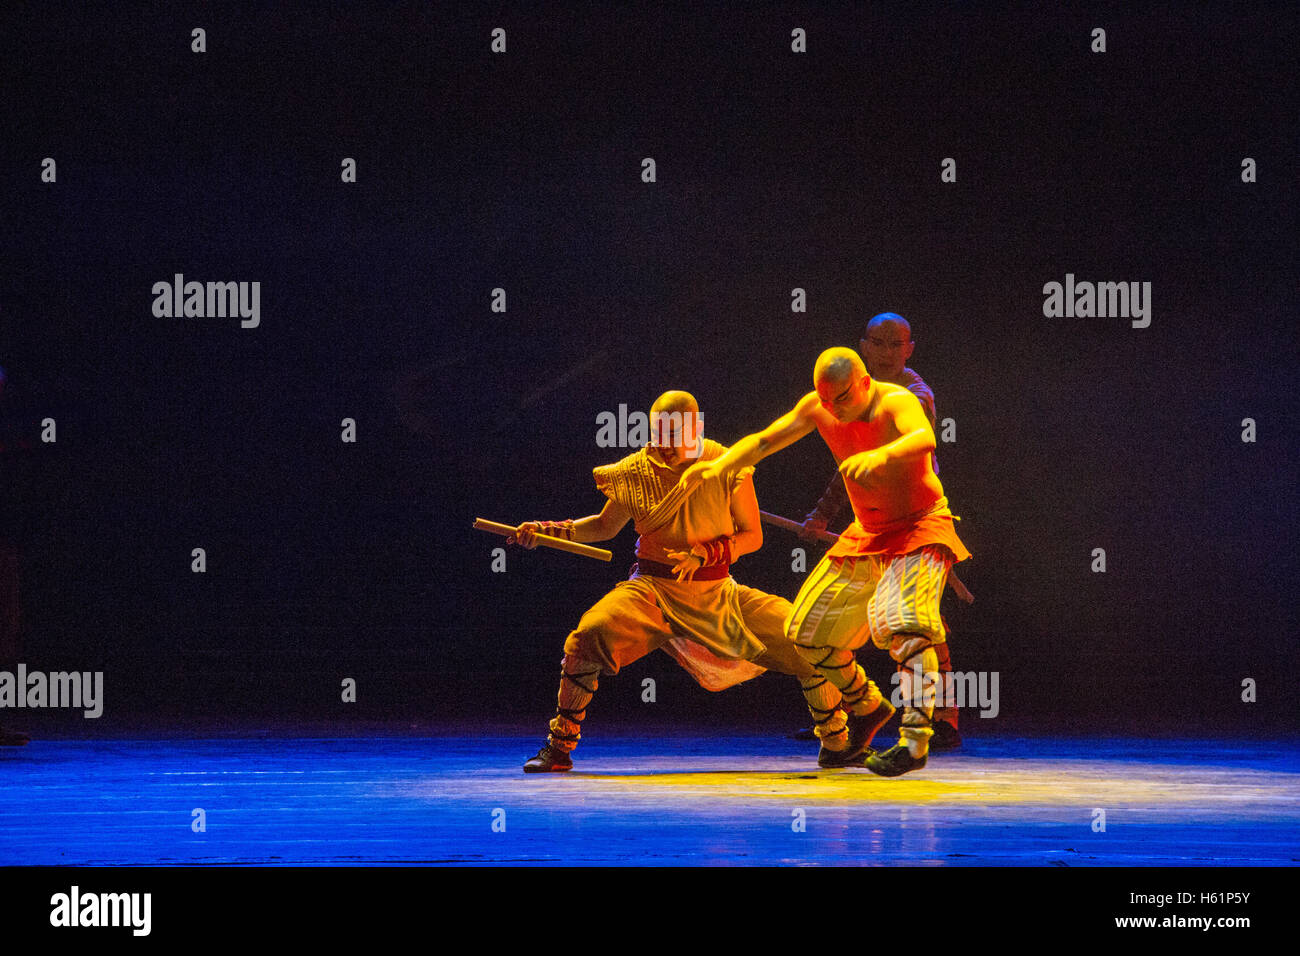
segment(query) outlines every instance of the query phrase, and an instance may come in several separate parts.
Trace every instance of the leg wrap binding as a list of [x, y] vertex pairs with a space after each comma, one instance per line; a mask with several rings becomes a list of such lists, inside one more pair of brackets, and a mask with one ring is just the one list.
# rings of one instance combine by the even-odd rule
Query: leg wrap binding
[[813, 721], [815, 735], [832, 749], [843, 749], [848, 740], [846, 731], [847, 715], [841, 704], [841, 695], [837, 688], [824, 676], [814, 676], [801, 679], [800, 683]]
[[575, 748], [580, 737], [580, 724], [585, 719], [587, 707], [598, 687], [600, 667], [589, 662], [573, 659], [566, 655], [562, 663], [562, 672], [557, 704], [557, 715], [550, 723], [549, 744], [555, 749], [570, 753]]
[[938, 661], [936, 651], [927, 638], [913, 634], [896, 634], [891, 641], [891, 654], [898, 662], [899, 682], [904, 708], [900, 724], [900, 745], [906, 746], [913, 757], [925, 756], [928, 751], [928, 742], [933, 733], [932, 724], [936, 686], [938, 682]]

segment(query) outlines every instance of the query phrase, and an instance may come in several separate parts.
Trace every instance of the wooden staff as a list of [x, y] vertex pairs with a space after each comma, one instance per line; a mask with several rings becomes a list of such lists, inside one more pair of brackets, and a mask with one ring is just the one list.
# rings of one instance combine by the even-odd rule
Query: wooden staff
[[[607, 562], [612, 561], [613, 555], [611, 551], [541, 533], [537, 533], [535, 537], [539, 545]], [[475, 518], [473, 526], [477, 529], [507, 537], [515, 534], [516, 527], [486, 520], [481, 518]]]
[[962, 601], [968, 605], [973, 603], [975, 599], [973, 594], [966, 588], [964, 584], [958, 577], [953, 569], [950, 569], [947, 578], [947, 584]]
[[[792, 532], [796, 534], [802, 534], [804, 529], [801, 524], [792, 520], [759, 510], [760, 515], [763, 522]], [[833, 543], [839, 540], [837, 535], [824, 530], [816, 533], [815, 538], [825, 543]]]
[[[759, 510], [762, 522], [799, 534], [803, 533], [803, 527], [801, 523], [776, 515]], [[974, 602], [974, 597], [957, 575], [954, 570], [950, 568], [947, 578], [947, 583], [961, 601], [969, 605]], [[817, 540], [827, 543], [833, 543], [838, 541], [838, 535], [825, 531], [815, 533]]]

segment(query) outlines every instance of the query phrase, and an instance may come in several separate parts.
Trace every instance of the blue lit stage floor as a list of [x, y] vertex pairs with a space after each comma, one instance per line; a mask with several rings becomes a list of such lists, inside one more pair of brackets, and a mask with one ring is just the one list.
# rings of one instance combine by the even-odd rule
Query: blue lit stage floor
[[[808, 864], [1043, 865], [1293, 865], [1300, 855], [1300, 745], [1176, 740], [979, 739], [955, 754], [933, 756], [925, 770], [892, 780], [858, 770], [818, 771], [814, 746], [770, 735], [714, 738], [593, 735], [577, 753], [571, 774], [524, 775], [519, 768], [541, 743], [537, 736], [460, 738], [38, 740], [26, 748], [0, 750], [0, 864], [561, 864], [584, 865]], [[206, 812], [206, 833], [190, 829], [196, 807]], [[1105, 810], [1104, 833], [1093, 829], [1097, 810]]]

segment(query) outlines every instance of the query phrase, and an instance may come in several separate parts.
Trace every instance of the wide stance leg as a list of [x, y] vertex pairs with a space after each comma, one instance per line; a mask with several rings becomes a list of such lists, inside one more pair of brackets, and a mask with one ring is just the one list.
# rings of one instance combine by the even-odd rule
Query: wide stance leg
[[745, 624], [767, 648], [762, 655], [754, 659], [753, 663], [766, 669], [803, 679], [815, 676], [815, 670], [801, 655], [787, 635], [786, 626], [792, 610], [792, 604], [783, 598], [743, 585], [737, 585], [736, 590]]
[[562, 669], [556, 715], [549, 724], [548, 744], [555, 750], [569, 753], [576, 747], [581, 735], [580, 726], [586, 715], [586, 709], [598, 688], [599, 666], [566, 654], [562, 661]]
[[546, 746], [523, 766], [526, 773], [571, 770], [572, 761], [569, 755], [578, 744], [587, 709], [597, 689], [600, 674], [617, 674], [622, 667], [648, 654], [669, 640], [673, 634], [648, 584], [635, 579], [621, 582], [584, 614], [577, 628], [566, 638], [556, 715], [550, 722]]
[[942, 546], [928, 546], [914, 552], [891, 558], [883, 571], [869, 611], [873, 643], [888, 650], [897, 664], [899, 686], [904, 708], [898, 744], [883, 753], [868, 757], [866, 767], [881, 775], [894, 776], [923, 767], [927, 757], [939, 677], [939, 661], [935, 646], [944, 642], [944, 628], [939, 613], [939, 601], [952, 560], [951, 554]]
[[914, 634], [898, 634], [893, 636], [890, 653], [898, 664], [899, 684], [905, 711], [901, 720], [899, 746], [905, 746], [914, 759], [924, 758], [928, 752], [928, 742], [933, 733], [932, 724], [937, 684], [939, 679], [937, 654], [928, 637]]
[[867, 608], [879, 578], [879, 565], [871, 557], [824, 558], [808, 577], [795, 600], [786, 633], [803, 659], [814, 668], [815, 674], [800, 681], [822, 748], [818, 763], [824, 766], [843, 766], [866, 750], [877, 729], [894, 713], [876, 685], [868, 679], [852, 652], [868, 640]]

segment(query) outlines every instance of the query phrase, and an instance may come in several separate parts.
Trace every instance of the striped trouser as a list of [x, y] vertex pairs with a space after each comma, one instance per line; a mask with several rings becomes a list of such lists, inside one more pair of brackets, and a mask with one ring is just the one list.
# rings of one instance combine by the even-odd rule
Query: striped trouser
[[952, 557], [945, 547], [928, 546], [905, 555], [866, 555], [823, 558], [802, 585], [787, 625], [787, 635], [799, 651], [817, 670], [817, 676], [803, 680], [804, 693], [819, 735], [824, 741], [844, 734], [848, 711], [865, 715], [875, 709], [883, 695], [858, 664], [853, 652], [870, 638], [879, 647], [887, 649], [899, 664], [946, 639], [938, 605]]

